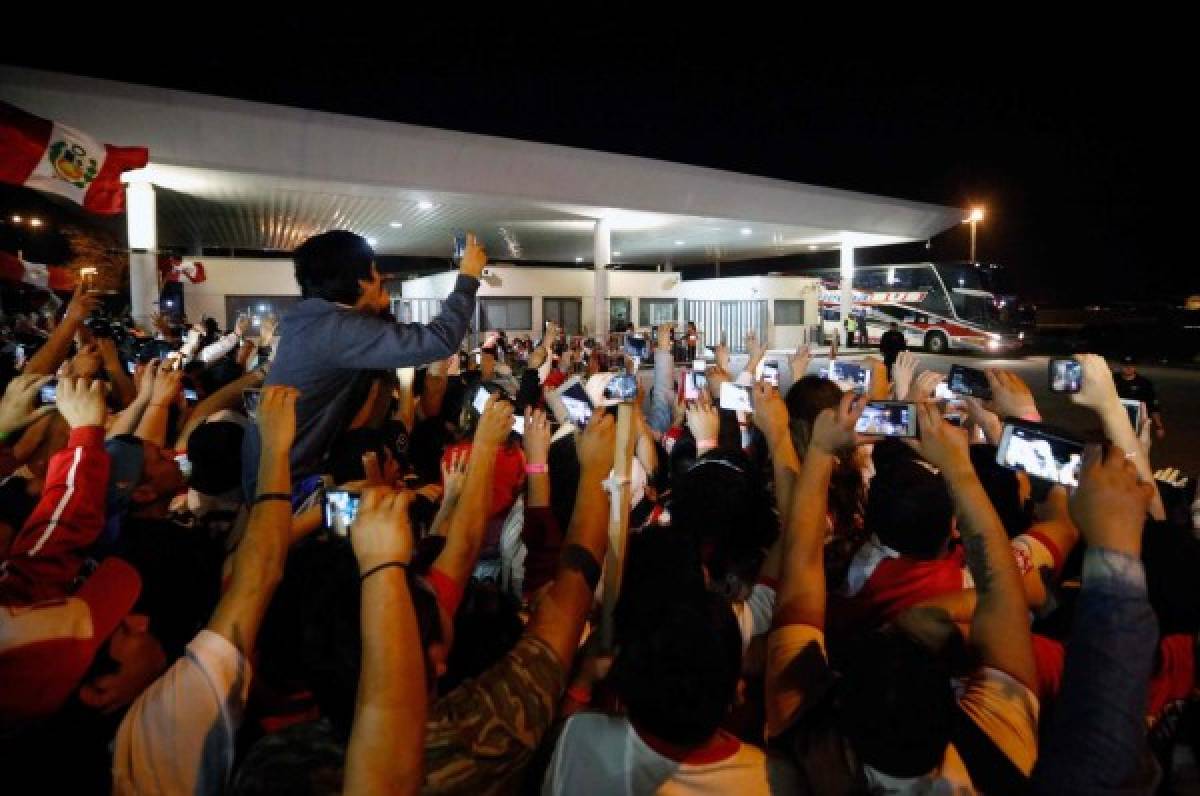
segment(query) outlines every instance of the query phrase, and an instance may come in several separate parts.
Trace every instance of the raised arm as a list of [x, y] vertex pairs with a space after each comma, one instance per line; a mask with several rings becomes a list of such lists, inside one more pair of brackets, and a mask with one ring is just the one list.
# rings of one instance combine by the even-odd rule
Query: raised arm
[[126, 407], [133, 401], [136, 394], [136, 390], [132, 381], [122, 365], [114, 341], [110, 338], [97, 338], [96, 342], [103, 366], [109, 378], [113, 393], [121, 407]]
[[182, 388], [182, 371], [167, 364], [159, 365], [155, 374], [150, 402], [142, 413], [135, 432], [136, 436], [146, 441], [152, 442], [161, 447], [165, 447], [170, 405], [177, 400]]
[[134, 433], [141, 421], [143, 415], [151, 400], [159, 366], [158, 360], [153, 360], [142, 368], [135, 396], [131, 402], [117, 415], [109, 427], [106, 436], [110, 438]]
[[654, 380], [646, 415], [646, 421], [651, 430], [660, 435], [665, 434], [671, 427], [675, 399], [674, 384], [675, 371], [670, 338], [671, 324], [662, 324], [657, 328], [656, 345], [654, 356]]
[[837, 451], [853, 447], [861, 441], [853, 429], [867, 402], [867, 397], [846, 393], [836, 410], [826, 409], [817, 416], [795, 488], [782, 546], [782, 568], [774, 622], [776, 626], [803, 624], [824, 629], [826, 598], [824, 559], [824, 541], [826, 533], [828, 493]]
[[1005, 530], [978, 478], [970, 459], [966, 433], [944, 421], [935, 403], [919, 403], [917, 408], [920, 431], [919, 452], [929, 462], [939, 468], [953, 499], [968, 566], [975, 583], [977, 600], [971, 628], [971, 640], [984, 665], [1003, 671], [1035, 691], [1037, 684], [1025, 592]]
[[230, 584], [218, 603], [207, 629], [224, 637], [249, 658], [252, 652], [261, 623], [274, 592], [282, 578], [291, 532], [289, 451], [295, 435], [295, 404], [298, 392], [292, 387], [274, 386], [262, 390], [257, 417], [262, 445], [257, 482], [257, 491], [244, 537], [234, 553]]
[[353, 725], [347, 750], [344, 794], [416, 794], [423, 781], [425, 721], [427, 706], [423, 655], [406, 570], [411, 559], [413, 538], [408, 516], [411, 493], [380, 487], [364, 490], [351, 538], [360, 573], [362, 658]]
[[255, 369], [244, 374], [234, 381], [222, 387], [207, 397], [195, 406], [182, 430], [175, 441], [175, 450], [186, 450], [190, 436], [208, 417], [221, 411], [234, 408], [241, 404], [244, 389], [260, 388], [265, 377], [262, 371]]
[[538, 603], [526, 631], [542, 640], [550, 647], [564, 668], [570, 667], [590, 609], [608, 545], [607, 530], [609, 503], [602, 484], [613, 468], [615, 441], [615, 419], [598, 411], [578, 439], [580, 473], [575, 507], [554, 581]]
[[77, 331], [96, 306], [97, 298], [93, 295], [86, 293], [81, 282], [76, 288], [62, 320], [47, 340], [29, 360], [25, 366], [24, 372], [29, 374], [52, 375], [66, 359]]
[[493, 475], [499, 449], [513, 428], [512, 405], [506, 401], [499, 401], [494, 394], [489, 400], [477, 426], [467, 466], [467, 473], [461, 496], [450, 522], [445, 546], [433, 565], [461, 587], [465, 585], [478, 559], [491, 503]]

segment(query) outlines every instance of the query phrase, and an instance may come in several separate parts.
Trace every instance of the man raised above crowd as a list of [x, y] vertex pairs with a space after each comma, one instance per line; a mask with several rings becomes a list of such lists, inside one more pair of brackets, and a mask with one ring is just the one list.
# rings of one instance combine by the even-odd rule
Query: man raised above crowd
[[[428, 324], [398, 323], [388, 315], [389, 298], [374, 262], [374, 251], [363, 237], [344, 230], [332, 230], [309, 238], [294, 251], [295, 274], [303, 299], [284, 315], [278, 328], [277, 352], [265, 385], [294, 385], [302, 396], [296, 404], [296, 437], [291, 456], [293, 482], [318, 473], [323, 455], [339, 435], [348, 429], [371, 389], [377, 371], [421, 365], [443, 359], [457, 351], [467, 331], [487, 253], [470, 234], [455, 287], [443, 303], [440, 314]], [[247, 434], [247, 467], [257, 466], [257, 437]]]

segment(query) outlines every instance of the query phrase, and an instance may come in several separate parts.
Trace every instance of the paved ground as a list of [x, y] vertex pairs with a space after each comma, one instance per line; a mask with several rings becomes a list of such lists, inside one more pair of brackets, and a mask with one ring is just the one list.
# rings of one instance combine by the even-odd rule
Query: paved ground
[[[1165, 440], [1155, 441], [1151, 451], [1151, 461], [1155, 468], [1170, 466], [1177, 467], [1189, 473], [1200, 473], [1200, 370], [1147, 366], [1138, 370], [1156, 385], [1167, 432]], [[956, 361], [975, 368], [991, 367], [1015, 371], [1030, 385], [1044, 417], [1050, 422], [1080, 434], [1098, 429], [1099, 425], [1092, 414], [1071, 404], [1066, 395], [1049, 392], [1047, 378], [1048, 358], [1043, 356], [1012, 357], [995, 359], [965, 354], [938, 356], [918, 352], [923, 368], [946, 373]], [[826, 363], [822, 357], [813, 361], [812, 372]], [[783, 352], [770, 352], [769, 358], [784, 358]], [[861, 355], [852, 351], [846, 358], [852, 359]], [[739, 357], [734, 356], [734, 366], [740, 365]]]

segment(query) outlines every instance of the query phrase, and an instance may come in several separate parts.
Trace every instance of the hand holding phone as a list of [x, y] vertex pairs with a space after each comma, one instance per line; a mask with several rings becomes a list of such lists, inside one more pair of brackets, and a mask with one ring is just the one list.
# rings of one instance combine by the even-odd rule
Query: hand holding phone
[[779, 387], [779, 366], [777, 362], [771, 361], [765, 361], [762, 366], [762, 371], [761, 380], [775, 387]]
[[753, 413], [753, 405], [749, 386], [740, 385], [732, 382], [722, 382], [720, 392], [720, 409], [739, 411], [749, 413]]
[[335, 534], [344, 537], [348, 535], [357, 517], [361, 498], [360, 492], [341, 489], [330, 489], [325, 492], [324, 505], [325, 527]]
[[1042, 424], [1009, 421], [1004, 426], [1003, 433], [997, 451], [997, 463], [1007, 468], [1026, 472], [1031, 477], [1070, 487], [1077, 486], [1084, 447], [1083, 443], [1059, 432], [1050, 430]]
[[1083, 377], [1082, 363], [1072, 358], [1055, 358], [1050, 360], [1048, 367], [1050, 390], [1054, 392], [1067, 393], [1078, 393], [1082, 387]]
[[917, 434], [917, 412], [913, 403], [897, 401], [872, 401], [867, 404], [855, 425], [855, 432], [859, 434], [903, 438], [915, 438]]
[[950, 369], [948, 380], [949, 389], [956, 394], [974, 397], [984, 400], [991, 400], [992, 392], [984, 371], [958, 364], [953, 364]]

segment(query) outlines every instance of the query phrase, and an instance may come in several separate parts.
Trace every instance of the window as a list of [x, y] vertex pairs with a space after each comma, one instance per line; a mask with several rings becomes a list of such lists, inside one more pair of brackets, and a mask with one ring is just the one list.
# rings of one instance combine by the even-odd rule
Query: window
[[805, 325], [805, 302], [801, 300], [774, 300], [774, 324], [779, 325]]
[[631, 319], [631, 300], [627, 298], [609, 298], [609, 327], [610, 331], [619, 332], [623, 331], [632, 326]]
[[553, 322], [557, 324], [569, 335], [577, 335], [581, 333], [581, 299], [575, 298], [543, 298], [543, 322]]
[[643, 298], [638, 300], [639, 308], [639, 327], [652, 327], [664, 323], [678, 321], [678, 302], [674, 299], [655, 299]]
[[478, 305], [481, 331], [494, 330], [532, 330], [532, 298], [480, 298]]

